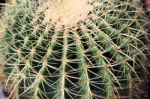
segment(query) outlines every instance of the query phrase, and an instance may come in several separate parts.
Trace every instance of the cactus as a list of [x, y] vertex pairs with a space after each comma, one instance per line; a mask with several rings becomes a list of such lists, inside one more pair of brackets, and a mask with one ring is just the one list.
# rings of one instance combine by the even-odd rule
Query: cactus
[[11, 88], [10, 98], [14, 92], [18, 93], [19, 99], [125, 99], [130, 97], [134, 81], [140, 81], [146, 70], [142, 60], [146, 59], [144, 51], [146, 48], [140, 47], [144, 45], [144, 41], [146, 33], [141, 24], [143, 22], [140, 18], [142, 11], [138, 9], [132, 4], [132, 0], [42, 0], [11, 0], [13, 1], [12, 5], [4, 13], [1, 23], [1, 34], [0, 39], [1, 55], [3, 60], [1, 64], [7, 80], [6, 84]]

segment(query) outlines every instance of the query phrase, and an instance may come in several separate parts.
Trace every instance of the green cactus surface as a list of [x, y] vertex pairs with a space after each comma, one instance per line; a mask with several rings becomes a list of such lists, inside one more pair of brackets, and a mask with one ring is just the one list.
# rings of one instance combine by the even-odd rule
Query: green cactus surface
[[144, 52], [143, 51], [147, 48], [143, 48], [144, 44], [144, 40], [146, 33], [141, 25], [142, 21], [140, 18], [142, 10], [137, 9], [132, 3], [132, 0], [42, 0], [11, 0], [13, 1], [4, 13], [1, 23], [1, 35], [0, 40], [1, 54], [3, 61], [1, 62], [3, 70], [7, 77], [6, 85], [9, 85], [11, 90], [10, 97], [16, 92], [18, 93], [19, 99], [129, 99], [135, 81], [140, 81], [145, 71], [145, 67], [142, 60], [146, 59]]

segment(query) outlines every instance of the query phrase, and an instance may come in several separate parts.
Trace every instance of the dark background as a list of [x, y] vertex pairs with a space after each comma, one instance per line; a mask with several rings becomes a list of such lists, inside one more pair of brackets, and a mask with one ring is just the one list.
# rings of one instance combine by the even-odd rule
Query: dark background
[[[6, 0], [0, 0], [0, 3], [5, 3]], [[0, 11], [1, 9], [1, 8], [4, 6], [0, 5]]]

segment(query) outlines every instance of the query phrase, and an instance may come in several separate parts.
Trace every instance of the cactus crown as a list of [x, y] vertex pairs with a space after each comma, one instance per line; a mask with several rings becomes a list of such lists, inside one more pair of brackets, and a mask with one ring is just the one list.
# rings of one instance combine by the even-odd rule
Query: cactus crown
[[[67, 27], [71, 27], [75, 25], [80, 21], [85, 21], [88, 17], [89, 15], [88, 14], [93, 10], [92, 7], [94, 7], [90, 4], [91, 2], [91, 0], [81, 0], [83, 1], [79, 0], [60, 0], [52, 1], [54, 0], [50, 0], [46, 2], [48, 4], [41, 6], [41, 10], [43, 7], [43, 6], [47, 6], [47, 8], [44, 14], [45, 14], [45, 21], [49, 22], [50, 19], [55, 24], [59, 25], [57, 26], [59, 27], [63, 27], [61, 26]], [[94, 2], [96, 2], [95, 0]]]
[[1, 52], [5, 58], [4, 59], [3, 67], [7, 77], [7, 83], [12, 90], [11, 96], [14, 91], [18, 90], [20, 99], [106, 99], [129, 98], [128, 96], [132, 89], [132, 84], [134, 80], [140, 81], [140, 77], [145, 68], [141, 60], [146, 58], [141, 47], [145, 43], [140, 39], [144, 38], [145, 33], [140, 23], [141, 22], [139, 18], [141, 12], [136, 10], [136, 8], [131, 4], [131, 0], [55, 0], [28, 0], [22, 1], [16, 0], [11, 9], [5, 12], [5, 22], [6, 24], [1, 27], [4, 31], [1, 37], [1, 47], [4, 49]]

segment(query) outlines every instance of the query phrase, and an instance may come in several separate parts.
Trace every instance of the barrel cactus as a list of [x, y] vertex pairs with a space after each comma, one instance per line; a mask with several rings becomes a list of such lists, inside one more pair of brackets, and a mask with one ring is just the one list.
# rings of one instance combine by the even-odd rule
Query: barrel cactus
[[6, 77], [6, 81], [5, 85], [10, 87], [11, 91], [9, 96], [13, 98], [13, 93], [17, 93], [19, 99], [128, 99], [132, 91], [134, 81], [140, 81], [146, 70], [142, 60], [146, 59], [144, 52], [145, 49], [144, 44], [146, 33], [141, 25], [142, 21], [140, 18], [142, 11], [138, 9], [132, 4], [132, 0], [42, 0], [12, 0], [13, 2], [5, 9], [1, 22], [1, 28], [0, 45], [1, 49], [0, 53], [2, 61], [1, 62], [1, 66]]

